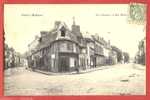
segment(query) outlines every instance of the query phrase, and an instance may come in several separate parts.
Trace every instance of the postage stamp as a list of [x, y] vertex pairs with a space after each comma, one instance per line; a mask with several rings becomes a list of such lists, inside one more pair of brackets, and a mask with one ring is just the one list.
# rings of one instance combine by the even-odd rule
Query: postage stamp
[[129, 21], [128, 19], [129, 23], [134, 24], [144, 24], [146, 20], [146, 4], [136, 3], [133, 3], [129, 4]]

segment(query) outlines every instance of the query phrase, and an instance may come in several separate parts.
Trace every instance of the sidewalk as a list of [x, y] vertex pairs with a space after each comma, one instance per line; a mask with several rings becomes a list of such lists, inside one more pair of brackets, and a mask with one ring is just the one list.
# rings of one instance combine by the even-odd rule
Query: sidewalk
[[[33, 71], [37, 72], [48, 75], [70, 75], [77, 74], [82, 74], [91, 72], [99, 70], [107, 69], [113, 67], [113, 65], [109, 65], [111, 66], [99, 66], [95, 68], [92, 68], [84, 70], [80, 70], [79, 73], [75, 72], [77, 71], [70, 72], [66, 72], [60, 73], [58, 72], [59, 73], [52, 72], [48, 72], [36, 69]], [[31, 71], [31, 70], [30, 69], [30, 71]]]
[[145, 70], [146, 69], [146, 65], [136, 64], [134, 64], [133, 67], [135, 69], [141, 70]]
[[26, 67], [12, 67], [14, 68], [9, 68], [4, 70], [4, 75], [6, 76], [17, 75], [23, 72], [24, 72], [25, 68]]
[[97, 66], [96, 68], [92, 68], [84, 70], [80, 70], [79, 74], [81, 74], [91, 72], [99, 70], [107, 69], [113, 66], [113, 65], [109, 66]]

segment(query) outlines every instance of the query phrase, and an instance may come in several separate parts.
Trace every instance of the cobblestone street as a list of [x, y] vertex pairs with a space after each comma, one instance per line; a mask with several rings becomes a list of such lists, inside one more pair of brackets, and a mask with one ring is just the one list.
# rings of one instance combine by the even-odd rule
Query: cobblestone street
[[129, 63], [131, 64], [119, 64], [111, 66], [105, 66], [104, 69], [88, 72], [81, 74], [67, 74], [47, 75], [36, 72], [29, 71], [22, 67], [14, 68], [5, 70], [4, 95], [145, 95], [146, 93], [146, 70], [145, 66]]

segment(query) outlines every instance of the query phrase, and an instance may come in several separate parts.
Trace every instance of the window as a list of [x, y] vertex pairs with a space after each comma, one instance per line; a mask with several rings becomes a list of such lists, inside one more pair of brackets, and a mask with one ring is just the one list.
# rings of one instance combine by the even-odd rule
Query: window
[[38, 41], [41, 42], [42, 42], [42, 37], [40, 37]]
[[61, 29], [60, 28], [61, 34], [61, 36], [65, 37], [66, 29], [63, 25]]
[[67, 43], [66, 42], [62, 42], [60, 45], [60, 51], [67, 51]]
[[76, 52], [76, 44], [73, 44], [73, 52]]
[[68, 42], [67, 45], [67, 49], [72, 51], [73, 50], [73, 46], [72, 43]]

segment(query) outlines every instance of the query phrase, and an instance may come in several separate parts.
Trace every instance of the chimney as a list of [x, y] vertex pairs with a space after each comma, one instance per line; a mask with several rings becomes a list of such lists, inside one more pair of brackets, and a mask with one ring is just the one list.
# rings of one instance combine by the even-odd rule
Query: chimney
[[81, 26], [77, 25], [76, 26], [75, 17], [73, 17], [73, 21], [72, 28], [72, 32], [78, 34], [76, 33], [80, 33], [80, 27]]
[[35, 39], [36, 40], [39, 38], [36, 34]]
[[43, 37], [47, 35], [47, 31], [41, 31], [40, 34], [41, 32], [41, 37]]
[[110, 40], [108, 40], [108, 45], [110, 45]]
[[58, 26], [62, 23], [59, 21], [55, 21], [54, 29], [55, 28], [56, 29], [60, 27]]

